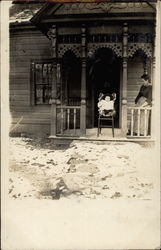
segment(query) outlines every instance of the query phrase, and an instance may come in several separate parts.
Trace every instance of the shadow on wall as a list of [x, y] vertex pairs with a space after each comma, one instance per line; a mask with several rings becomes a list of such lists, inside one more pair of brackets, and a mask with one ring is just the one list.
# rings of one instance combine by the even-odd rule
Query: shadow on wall
[[22, 137], [39, 138], [45, 138], [49, 136], [50, 134], [50, 124], [23, 124], [23, 119], [19, 118], [18, 122], [11, 125], [9, 131], [9, 136], [14, 137]]

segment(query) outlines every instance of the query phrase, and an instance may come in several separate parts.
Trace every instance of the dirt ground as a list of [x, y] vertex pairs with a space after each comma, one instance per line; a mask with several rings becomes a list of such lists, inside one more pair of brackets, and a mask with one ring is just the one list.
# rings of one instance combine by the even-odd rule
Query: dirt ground
[[151, 146], [146, 147], [135, 143], [118, 143], [114, 142], [110, 143], [83, 142], [74, 141], [68, 146], [55, 146], [52, 141], [45, 139], [15, 138], [10, 138], [10, 158], [9, 181], [9, 197], [20, 200], [32, 198], [39, 199], [53, 199], [57, 200], [62, 198], [69, 199], [95, 199], [99, 198], [104, 199], [144, 199], [151, 200], [154, 192], [155, 178], [155, 172], [153, 167], [155, 163], [155, 149]]

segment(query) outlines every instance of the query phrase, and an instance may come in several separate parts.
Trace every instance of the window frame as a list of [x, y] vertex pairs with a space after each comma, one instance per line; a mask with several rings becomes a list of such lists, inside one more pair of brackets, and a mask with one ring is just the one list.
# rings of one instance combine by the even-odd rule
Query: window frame
[[[30, 102], [31, 106], [43, 106], [50, 105], [50, 103], [46, 103], [38, 104], [36, 102], [36, 74], [35, 65], [38, 64], [49, 64], [53, 63], [53, 59], [49, 58], [46, 58], [42, 59], [34, 59], [30, 60]], [[51, 87], [52, 89], [52, 86]]]

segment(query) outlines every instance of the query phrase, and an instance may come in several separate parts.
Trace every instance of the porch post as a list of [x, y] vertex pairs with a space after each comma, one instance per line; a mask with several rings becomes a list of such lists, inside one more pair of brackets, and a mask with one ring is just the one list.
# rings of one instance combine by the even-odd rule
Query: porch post
[[127, 131], [127, 63], [128, 57], [127, 53], [128, 45], [128, 27], [127, 23], [124, 23], [123, 28], [123, 73], [122, 90], [122, 96], [121, 100], [122, 104], [121, 117], [121, 133], [123, 137], [126, 137]]
[[56, 92], [57, 78], [56, 76], [57, 72], [57, 67], [56, 60], [54, 60], [53, 65], [53, 69], [52, 84], [51, 99], [51, 128], [50, 135], [55, 136], [56, 136], [56, 126], [57, 122], [56, 107], [56, 100], [57, 90]]
[[81, 28], [82, 34], [82, 64], [81, 81], [81, 103], [80, 120], [80, 130], [81, 136], [85, 136], [86, 134], [86, 33], [85, 35], [86, 29], [84, 25], [82, 25], [82, 30]]
[[53, 61], [53, 67], [52, 82], [51, 101], [50, 99], [51, 109], [51, 124], [50, 135], [52, 136], [56, 136], [56, 126], [57, 122], [56, 111], [56, 107], [57, 89], [57, 54], [56, 31], [56, 27], [54, 24], [49, 31], [48, 34], [48, 36], [51, 41], [51, 50]]
[[156, 6], [156, 19], [155, 34], [154, 47], [153, 52], [152, 71], [153, 76], [152, 81], [152, 107], [151, 126], [151, 137], [156, 140], [159, 144], [158, 144], [160, 147], [160, 106], [161, 102], [160, 101], [161, 95], [160, 93], [161, 89], [160, 85], [161, 81], [161, 71], [160, 73], [161, 61], [160, 57], [161, 51], [161, 16], [160, 18], [161, 10], [161, 2], [158, 0]]
[[155, 79], [156, 63], [156, 27], [155, 25], [155, 29], [154, 42], [153, 47], [152, 62], [152, 75], [151, 79], [152, 83], [152, 109], [151, 113], [152, 111], [151, 116], [151, 138], [154, 138], [155, 136], [155, 128], [154, 128], [155, 126], [154, 121], [155, 117], [154, 113], [155, 115], [155, 94], [156, 88], [155, 83]]

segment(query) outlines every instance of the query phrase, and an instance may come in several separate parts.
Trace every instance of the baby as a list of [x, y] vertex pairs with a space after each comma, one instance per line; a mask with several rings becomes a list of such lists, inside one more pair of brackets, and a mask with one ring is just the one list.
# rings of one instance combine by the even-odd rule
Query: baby
[[112, 93], [113, 99], [112, 101], [109, 95], [105, 95], [101, 97], [103, 98], [99, 98], [98, 106], [100, 115], [111, 115], [114, 110], [114, 102], [116, 98], [116, 96], [117, 95], [113, 94]]

